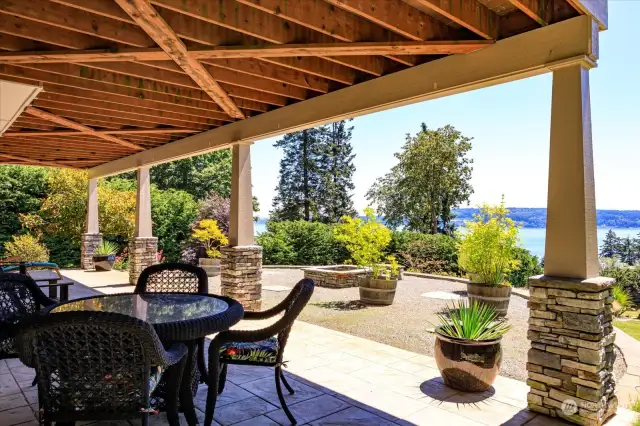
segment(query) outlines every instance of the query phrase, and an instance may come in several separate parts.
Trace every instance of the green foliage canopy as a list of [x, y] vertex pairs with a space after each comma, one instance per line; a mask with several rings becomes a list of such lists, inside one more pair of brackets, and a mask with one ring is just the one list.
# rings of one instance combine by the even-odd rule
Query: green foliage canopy
[[399, 162], [386, 175], [376, 181], [367, 193], [367, 199], [376, 205], [380, 214], [393, 229], [402, 226], [409, 230], [434, 234], [439, 232], [452, 233], [452, 209], [468, 200], [473, 191], [470, 182], [472, 170], [472, 161], [467, 155], [471, 149], [471, 139], [464, 136], [451, 125], [435, 130], [429, 130], [423, 122], [421, 130], [414, 136], [407, 135], [406, 140], [401, 152], [394, 154]]

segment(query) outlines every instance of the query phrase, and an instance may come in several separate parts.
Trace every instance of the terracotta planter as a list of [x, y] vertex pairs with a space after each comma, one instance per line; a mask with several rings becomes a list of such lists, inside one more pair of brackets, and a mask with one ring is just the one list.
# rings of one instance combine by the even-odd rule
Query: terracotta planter
[[217, 276], [221, 274], [220, 263], [220, 259], [203, 258], [199, 258], [198, 263], [200, 267], [206, 271], [208, 277], [212, 277]]
[[359, 280], [359, 285], [360, 301], [366, 304], [377, 305], [391, 305], [394, 299], [397, 286], [397, 279], [391, 279], [388, 280], [383, 278], [377, 279], [366, 277], [361, 277]]
[[113, 265], [115, 261], [115, 255], [93, 255], [93, 261], [94, 267], [96, 271], [108, 271], [112, 270]]
[[488, 341], [471, 341], [451, 338], [443, 335], [436, 328], [435, 356], [436, 362], [445, 384], [452, 388], [467, 392], [481, 392], [490, 389], [499, 373], [502, 358], [501, 343], [501, 338]]
[[467, 283], [467, 289], [468, 297], [470, 302], [475, 301], [489, 305], [495, 308], [497, 313], [498, 317], [506, 316], [508, 309], [511, 292], [511, 286], [504, 285], [494, 286], [478, 283]]

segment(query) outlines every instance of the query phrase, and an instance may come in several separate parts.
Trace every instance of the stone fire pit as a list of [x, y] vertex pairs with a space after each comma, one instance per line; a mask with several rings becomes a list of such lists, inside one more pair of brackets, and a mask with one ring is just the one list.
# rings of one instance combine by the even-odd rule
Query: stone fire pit
[[351, 265], [331, 265], [329, 266], [324, 266], [312, 267], [303, 269], [305, 278], [308, 278], [313, 280], [316, 286], [321, 287], [341, 289], [342, 288], [355, 287], [359, 287], [359, 278], [370, 274], [367, 270]]

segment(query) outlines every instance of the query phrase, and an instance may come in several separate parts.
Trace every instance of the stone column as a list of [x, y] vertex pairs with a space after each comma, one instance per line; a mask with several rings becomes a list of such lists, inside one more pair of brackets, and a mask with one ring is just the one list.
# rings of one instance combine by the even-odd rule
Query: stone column
[[150, 182], [149, 167], [144, 167], [137, 170], [137, 191], [135, 232], [134, 237], [129, 243], [129, 280], [130, 284], [135, 285], [141, 272], [147, 267], [157, 263], [158, 239], [152, 236], [151, 204], [150, 195]]
[[86, 217], [86, 233], [82, 234], [81, 239], [81, 269], [93, 269], [93, 255], [96, 249], [102, 242], [102, 235], [99, 231], [97, 178], [88, 180], [87, 216]]
[[237, 144], [232, 147], [232, 179], [229, 234], [229, 245], [221, 248], [221, 294], [231, 297], [241, 302], [246, 310], [257, 311], [261, 310], [261, 299], [262, 247], [254, 245], [254, 231], [251, 175], [250, 144]]
[[531, 277], [529, 281], [530, 295], [529, 305], [530, 313], [528, 337], [532, 342], [527, 365], [529, 386], [528, 405], [531, 410], [567, 420], [580, 425], [602, 425], [617, 409], [617, 399], [614, 392], [613, 364], [615, 356], [613, 344], [615, 337], [612, 326], [612, 300], [610, 289], [614, 279], [598, 277], [599, 269], [597, 254], [594, 181], [589, 90], [589, 70], [593, 64], [585, 60], [584, 63], [554, 70], [553, 78], [547, 226], [544, 276]]

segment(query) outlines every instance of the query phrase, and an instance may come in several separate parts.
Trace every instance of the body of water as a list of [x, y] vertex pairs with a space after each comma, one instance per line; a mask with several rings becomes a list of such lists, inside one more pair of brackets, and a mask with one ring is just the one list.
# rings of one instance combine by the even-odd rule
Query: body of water
[[[523, 245], [533, 254], [541, 258], [544, 256], [545, 239], [545, 228], [522, 228], [520, 231], [520, 237]], [[612, 228], [618, 237], [624, 238], [629, 237], [637, 237], [640, 232], [640, 229], [636, 228]], [[600, 246], [610, 228], [598, 228], [597, 234], [598, 238], [598, 246]], [[261, 220], [255, 223], [254, 222], [255, 233], [256, 235], [266, 230], [266, 226], [265, 221]]]

